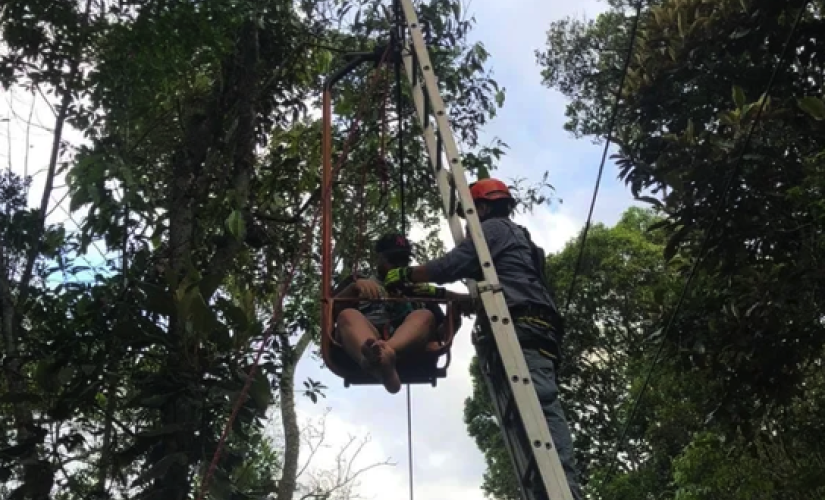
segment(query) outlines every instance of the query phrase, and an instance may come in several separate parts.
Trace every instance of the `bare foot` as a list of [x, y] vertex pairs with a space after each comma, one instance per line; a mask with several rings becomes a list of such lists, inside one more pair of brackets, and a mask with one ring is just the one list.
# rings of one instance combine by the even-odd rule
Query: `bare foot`
[[396, 359], [395, 351], [383, 341], [374, 339], [368, 339], [362, 346], [362, 353], [366, 370], [381, 381], [388, 392], [394, 394], [399, 392], [401, 388], [401, 383], [395, 367]]

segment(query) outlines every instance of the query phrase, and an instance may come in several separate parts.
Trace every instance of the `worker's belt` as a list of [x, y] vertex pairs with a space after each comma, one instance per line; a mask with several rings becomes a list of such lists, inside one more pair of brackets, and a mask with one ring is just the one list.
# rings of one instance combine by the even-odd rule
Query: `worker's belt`
[[552, 328], [555, 323], [555, 318], [559, 317], [558, 314], [552, 307], [522, 306], [517, 306], [509, 309], [514, 321], [534, 322], [539, 326], [545, 326]]
[[534, 349], [543, 355], [557, 361], [560, 356], [558, 348], [560, 329], [559, 315], [553, 308], [549, 307], [525, 306], [517, 306], [509, 309], [514, 323], [528, 325], [551, 330], [557, 335], [554, 341], [536, 340], [534, 339], [522, 341], [522, 348], [529, 349]]

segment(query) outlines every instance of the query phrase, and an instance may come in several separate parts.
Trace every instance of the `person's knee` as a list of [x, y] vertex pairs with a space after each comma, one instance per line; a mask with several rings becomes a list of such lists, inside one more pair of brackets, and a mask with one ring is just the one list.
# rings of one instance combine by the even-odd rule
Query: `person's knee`
[[340, 326], [348, 325], [358, 320], [365, 316], [357, 309], [345, 309], [340, 312], [335, 320]]
[[413, 323], [424, 331], [430, 332], [436, 325], [436, 320], [434, 314], [430, 311], [422, 308], [421, 310], [417, 310], [410, 313], [406, 320]]

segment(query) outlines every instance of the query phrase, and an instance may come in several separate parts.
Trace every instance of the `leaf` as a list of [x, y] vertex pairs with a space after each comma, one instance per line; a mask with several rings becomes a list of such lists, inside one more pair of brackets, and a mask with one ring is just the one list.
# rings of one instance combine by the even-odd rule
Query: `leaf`
[[247, 330], [249, 326], [249, 319], [243, 309], [225, 299], [220, 299], [218, 302], [219, 307], [232, 326], [236, 327], [243, 331]]
[[245, 238], [245, 222], [240, 211], [236, 209], [228, 216], [225, 222], [227, 228], [232, 235], [239, 241], [243, 241]]
[[143, 282], [137, 285], [146, 295], [147, 301], [144, 303], [147, 310], [163, 315], [167, 316], [171, 315], [174, 311], [172, 296], [166, 289], [157, 285]]
[[201, 280], [199, 287], [202, 297], [211, 297], [220, 286], [222, 284], [224, 276], [223, 274], [206, 274]]
[[641, 197], [636, 197], [637, 200], [646, 202], [656, 206], [656, 207], [660, 208], [664, 208], [664, 206], [660, 200], [656, 198], [648, 196], [639, 196]]
[[57, 380], [60, 385], [65, 385], [71, 380], [74, 375], [76, 371], [74, 367], [70, 366], [63, 366], [59, 371], [57, 375]]
[[199, 286], [183, 282], [176, 293], [177, 301], [177, 313], [182, 318], [188, 318], [190, 313], [192, 313], [192, 306], [195, 301], [201, 298]]
[[505, 95], [504, 90], [506, 89], [503, 89], [497, 92], [496, 91], [495, 97], [496, 103], [498, 107], [502, 107], [505, 101]]
[[271, 401], [271, 395], [272, 397], [269, 381], [265, 373], [259, 371], [250, 387], [249, 393], [257, 408], [262, 411], [265, 411], [268, 407]]
[[190, 311], [192, 315], [192, 320], [195, 327], [199, 332], [212, 332], [218, 329], [222, 326], [211, 307], [207, 304], [197, 288], [197, 292], [193, 297], [190, 307]]
[[157, 409], [163, 406], [171, 397], [176, 396], [173, 392], [169, 394], [153, 395], [143, 399], [141, 399], [139, 403], [141, 407]]
[[802, 110], [813, 118], [818, 121], [825, 119], [825, 101], [816, 97], [811, 96], [807, 96], [797, 100], [797, 104]]
[[4, 403], [17, 404], [27, 402], [36, 404], [42, 402], [43, 398], [41, 395], [32, 393], [8, 393], [0, 395], [0, 403]]
[[142, 484], [150, 480], [160, 477], [166, 473], [170, 467], [176, 463], [185, 466], [187, 463], [187, 457], [185, 452], [178, 452], [166, 456], [160, 460], [153, 466], [138, 476], [132, 483], [132, 487]]
[[490, 175], [489, 171], [485, 165], [481, 164], [478, 166], [477, 173], [477, 179], [486, 179], [490, 177]]
[[746, 97], [742, 88], [738, 86], [734, 85], [733, 88], [733, 99], [735, 104], [737, 108], [741, 108], [744, 106]]
[[141, 432], [136, 435], [142, 437], [154, 437], [166, 435], [171, 434], [182, 431], [188, 428], [183, 424], [171, 424], [166, 426]]

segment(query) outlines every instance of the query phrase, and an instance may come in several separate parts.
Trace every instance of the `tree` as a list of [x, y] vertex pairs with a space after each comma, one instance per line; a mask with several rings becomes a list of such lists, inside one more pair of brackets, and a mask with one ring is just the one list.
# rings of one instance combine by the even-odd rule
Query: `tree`
[[[358, 498], [359, 478], [365, 473], [376, 468], [396, 465], [388, 460], [364, 464], [362, 454], [365, 447], [370, 441], [369, 435], [361, 436], [348, 436], [343, 444], [339, 445], [330, 465], [317, 463], [319, 450], [331, 448], [327, 426], [327, 418], [332, 410], [327, 407], [322, 415], [314, 419], [306, 419], [300, 429], [300, 439], [302, 448], [307, 452], [305, 457], [301, 458], [295, 477], [295, 487], [289, 499], [312, 500], [317, 499], [340, 500], [354, 500]], [[283, 448], [288, 448], [281, 440], [282, 436], [277, 434], [273, 441]], [[285, 474], [286, 470], [281, 470], [281, 478]]]
[[[188, 498], [208, 465], [265, 332], [274, 332], [248, 399], [240, 408], [210, 484], [212, 496], [245, 498], [249, 493], [238, 474], [256, 457], [247, 451], [273, 400], [272, 389], [291, 391], [291, 371], [317, 332], [318, 263], [312, 258], [298, 264], [282, 318], [271, 323], [271, 311], [312, 223], [318, 192], [317, 152], [320, 123], [305, 114], [307, 105], [317, 104], [319, 86], [339, 51], [370, 49], [385, 40], [389, 25], [375, 2], [230, 2], [215, 0], [196, 3], [78, 4], [72, 1], [10, 2], [0, 23], [6, 48], [0, 73], [4, 86], [28, 86], [44, 93], [55, 92], [58, 123], [44, 200], [31, 235], [50, 236], [40, 219], [47, 212], [50, 186], [65, 167], [71, 193], [70, 212], [82, 215], [77, 240], [55, 242], [83, 255], [94, 241], [102, 239], [108, 259], [106, 272], [81, 285], [67, 283], [46, 295], [40, 282], [19, 279], [4, 290], [4, 317], [15, 330], [4, 329], [4, 355], [19, 364], [5, 364], [12, 394], [28, 405], [2, 408], [16, 419], [17, 433], [3, 433], [6, 452], [18, 445], [38, 456], [21, 469], [17, 454], [0, 455], [4, 472], [23, 494], [45, 499], [56, 486], [65, 499], [95, 497]], [[439, 0], [421, 4], [419, 13], [434, 51], [434, 66], [449, 98], [456, 131], [470, 151], [468, 165], [489, 166], [502, 149], [477, 145], [477, 131], [504, 98], [483, 67], [488, 55], [481, 45], [465, 41], [472, 24], [454, 2]], [[356, 103], [367, 87], [365, 73], [355, 73], [336, 92], [335, 146], [339, 150], [349, 123], [359, 117], [364, 123], [348, 161], [355, 166], [372, 162], [380, 148], [377, 113], [356, 117]], [[408, 218], [432, 226], [437, 219], [421, 139], [411, 134], [406, 147]], [[396, 187], [376, 188], [380, 172], [369, 172], [364, 197], [374, 209], [365, 213], [365, 237], [398, 225]], [[341, 260], [358, 261], [357, 242], [348, 213], [338, 212], [336, 230]], [[334, 196], [345, 205], [357, 200], [360, 172], [346, 168]], [[58, 130], [66, 124], [83, 131], [89, 143], [70, 156]], [[51, 251], [34, 238], [21, 248], [34, 256], [24, 262], [23, 275]], [[389, 178], [397, 179], [398, 155], [388, 126], [387, 151]], [[401, 115], [407, 131], [415, 131], [411, 112], [390, 108], [387, 122]], [[288, 443], [283, 465], [298, 458]], [[289, 473], [279, 494], [289, 495]], [[25, 385], [37, 380], [36, 392]], [[60, 268], [73, 266], [66, 258]]]
[[[602, 478], [604, 495], [630, 497], [652, 490], [678, 498], [762, 497], [796, 497], [821, 486], [809, 479], [776, 476], [790, 461], [801, 471], [810, 467], [801, 457], [820, 454], [804, 447], [797, 432], [800, 425], [816, 436], [823, 429], [806, 427], [796, 409], [802, 404], [819, 409], [818, 382], [811, 367], [820, 365], [823, 351], [821, 313], [822, 290], [815, 255], [819, 255], [823, 221], [818, 199], [822, 178], [821, 46], [822, 4], [815, 1], [802, 13], [801, 5], [763, 1], [684, 2], [649, 2], [642, 13], [625, 86], [620, 95], [620, 118], [616, 128], [617, 161], [622, 177], [639, 199], [663, 209], [662, 229], [669, 237], [664, 253], [674, 271], [685, 275], [699, 261], [693, 285], [667, 338], [640, 416], [630, 424], [630, 440], [642, 439], [652, 449], [645, 462], [656, 466], [655, 482], [643, 478], [641, 470], [615, 478]], [[608, 128], [603, 111], [616, 94], [633, 18], [628, 12], [631, 2], [615, 1], [597, 21], [556, 23], [548, 33], [549, 48], [538, 55], [546, 83], [571, 96], [569, 130], [601, 138]], [[722, 455], [740, 460], [744, 467], [720, 463]], [[767, 96], [763, 96], [775, 70], [777, 75]], [[668, 305], [661, 327], [674, 310]], [[781, 462], [780, 466], [767, 459], [768, 453]], [[713, 469], [721, 475], [699, 473]]]

